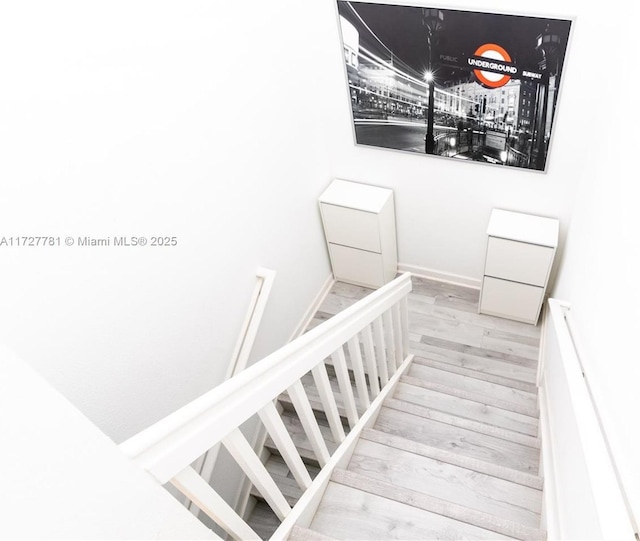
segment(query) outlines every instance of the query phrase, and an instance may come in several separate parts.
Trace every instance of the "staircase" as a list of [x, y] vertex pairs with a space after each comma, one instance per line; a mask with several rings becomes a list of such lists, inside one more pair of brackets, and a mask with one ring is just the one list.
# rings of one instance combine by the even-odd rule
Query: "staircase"
[[[209, 518], [234, 539], [519, 539], [546, 539], [540, 525], [542, 480], [538, 477], [539, 452], [536, 374], [539, 328], [477, 314], [478, 291], [424, 280], [404, 274], [375, 291], [337, 284], [305, 334], [121, 444], [120, 449], [162, 485], [169, 483], [198, 509], [200, 519]], [[253, 511], [247, 521], [221, 496], [215, 480], [199, 474], [193, 465], [208, 450], [215, 454], [222, 445], [254, 486]], [[248, 420], [256, 420], [264, 434], [264, 444], [253, 445], [243, 428]]]
[[[375, 540], [398, 539], [546, 539], [546, 533], [540, 527], [543, 480], [538, 476], [540, 450], [536, 380], [540, 328], [503, 319], [477, 314], [478, 290], [412, 277], [413, 291], [408, 295], [409, 351], [415, 356], [407, 371], [399, 379], [392, 395], [385, 400], [374, 423], [363, 431], [346, 465], [335, 469], [314, 515], [293, 529], [289, 539], [352, 539]], [[316, 477], [321, 467], [288, 395], [284, 392], [276, 402], [281, 416], [312, 479]], [[265, 466], [291, 507], [300, 499], [302, 492], [271, 438], [267, 438], [266, 447], [270, 453]], [[368, 289], [336, 282], [310, 327], [326, 320], [372, 292]], [[281, 523], [257, 489], [251, 491], [256, 504], [247, 523], [264, 539], [270, 538]], [[330, 453], [338, 448], [310, 373], [301, 379]], [[330, 358], [325, 361], [345, 434], [353, 423], [341, 399], [339, 383]], [[372, 381], [366, 377], [367, 391], [358, 383], [347, 354], [349, 374], [359, 416], [366, 408], [361, 396], [369, 393]]]

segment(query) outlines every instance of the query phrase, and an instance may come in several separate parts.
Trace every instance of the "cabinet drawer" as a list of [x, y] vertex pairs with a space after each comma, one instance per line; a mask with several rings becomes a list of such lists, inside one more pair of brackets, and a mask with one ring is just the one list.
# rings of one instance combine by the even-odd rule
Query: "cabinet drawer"
[[483, 282], [480, 304], [480, 313], [504, 317], [528, 323], [536, 324], [542, 303], [544, 292], [544, 288], [493, 278], [485, 275]]
[[545, 286], [547, 277], [552, 261], [554, 253], [553, 248], [489, 236], [485, 271], [485, 275], [538, 286]]
[[329, 250], [334, 276], [338, 280], [376, 288], [382, 286], [385, 282], [384, 276], [382, 255], [375, 253], [356, 249], [329, 243]]
[[325, 232], [328, 242], [380, 253], [381, 249], [378, 214], [322, 203], [321, 208]]

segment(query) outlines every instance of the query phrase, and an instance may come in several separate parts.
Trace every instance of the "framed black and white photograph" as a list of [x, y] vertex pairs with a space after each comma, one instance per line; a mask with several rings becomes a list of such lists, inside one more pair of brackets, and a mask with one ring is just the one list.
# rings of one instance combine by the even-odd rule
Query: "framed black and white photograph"
[[473, 161], [540, 171], [546, 170], [571, 24], [570, 19], [481, 12], [338, 0], [337, 4], [354, 133], [356, 144], [454, 159]]

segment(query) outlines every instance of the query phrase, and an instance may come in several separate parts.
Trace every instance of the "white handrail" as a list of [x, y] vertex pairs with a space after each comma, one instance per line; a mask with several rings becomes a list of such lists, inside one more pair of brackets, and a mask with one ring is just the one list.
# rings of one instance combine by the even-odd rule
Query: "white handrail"
[[[343, 353], [349, 342], [355, 347], [354, 337], [361, 336], [365, 347], [365, 356], [371, 356], [370, 346], [371, 326], [375, 323], [376, 355], [380, 367], [389, 368], [388, 383], [383, 389], [371, 384], [372, 399], [388, 393], [400, 370], [405, 370], [410, 359], [406, 346], [408, 338], [407, 316], [396, 309], [406, 310], [406, 297], [411, 290], [411, 275], [406, 273], [363, 299], [169, 416], [120, 445], [124, 452], [162, 484], [170, 481], [185, 494], [198, 493], [199, 501], [217, 501], [217, 496], [207, 497], [199, 492], [204, 488], [201, 484], [186, 486], [184, 472], [196, 458], [215, 445], [222, 443], [248, 474], [278, 515], [283, 518], [291, 511], [259, 459], [237, 428], [255, 414], [270, 420], [268, 428], [275, 432], [286, 454], [291, 455], [293, 447], [286, 434], [273, 420], [273, 401], [286, 390], [291, 399], [321, 464], [326, 464], [330, 457], [300, 379], [312, 370], [317, 375], [317, 369], [328, 357], [337, 358], [342, 390], [348, 394], [351, 390]], [[348, 406], [350, 424], [362, 430], [362, 423], [351, 395]], [[228, 525], [237, 523], [238, 516], [225, 509], [225, 520]], [[308, 486], [308, 479], [299, 471], [302, 490]], [[357, 359], [362, 365], [362, 358], [356, 355], [351, 360], [352, 365]], [[203, 509], [211, 517], [219, 511]], [[370, 360], [365, 369], [371, 379]], [[294, 456], [289, 456], [292, 463], [299, 462]], [[325, 400], [334, 401], [333, 397], [324, 396]], [[336, 409], [334, 402], [329, 409]]]
[[[250, 357], [262, 320], [275, 278], [277, 272], [260, 266], [255, 273], [258, 280], [252, 296], [248, 311], [244, 321], [230, 362], [226, 373], [225, 380], [229, 379], [246, 368], [247, 363]], [[209, 450], [197, 460], [194, 467], [205, 480], [209, 480], [213, 473], [219, 453], [219, 445]], [[191, 505], [191, 501], [186, 501], [185, 505], [189, 507], [193, 514], [197, 516], [199, 512], [197, 507]]]
[[272, 270], [261, 267], [257, 269], [256, 274], [258, 281], [254, 290], [248, 312], [242, 327], [242, 329], [228, 368], [226, 379], [230, 378], [246, 368], [266, 307], [267, 302], [275, 279], [276, 272]]
[[584, 382], [590, 398], [611, 462], [614, 471], [633, 527], [637, 538], [640, 531], [640, 523], [634, 512], [629, 500], [624, 480], [619, 471], [615, 458], [611, 443], [608, 437], [604, 419], [600, 410], [599, 404], [601, 400], [598, 396], [596, 389], [590, 384], [588, 371], [583, 362], [583, 350], [580, 343], [577, 330], [577, 326], [569, 306], [567, 306], [564, 312], [566, 322], [579, 364], [584, 376]]
[[592, 539], [634, 539], [632, 527], [605, 443], [605, 437], [599, 425], [597, 415], [586, 384], [583, 371], [565, 316], [569, 304], [549, 298], [544, 330], [544, 339], [541, 349], [541, 359], [542, 365], [540, 374], [541, 402], [541, 421], [546, 432], [543, 436], [543, 461], [546, 498], [552, 497], [553, 501], [547, 501], [546, 513], [550, 538], [569, 538], [582, 537], [588, 528]]

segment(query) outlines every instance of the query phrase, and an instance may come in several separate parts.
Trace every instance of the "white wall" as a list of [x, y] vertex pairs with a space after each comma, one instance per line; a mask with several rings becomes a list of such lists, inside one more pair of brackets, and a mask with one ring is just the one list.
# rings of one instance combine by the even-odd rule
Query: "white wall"
[[185, 509], [175, 503], [172, 496], [122, 454], [115, 444], [22, 360], [0, 342], [0, 432], [2, 436], [2, 457], [0, 467], [3, 489], [0, 493], [0, 507], [2, 511], [0, 538], [9, 540], [26, 539], [209, 539], [217, 538]]
[[43, 248], [0, 248], [0, 336], [113, 439], [120, 442], [213, 387], [223, 377], [254, 288], [256, 267], [265, 266], [278, 272], [254, 358], [259, 358], [285, 343], [330, 273], [316, 199], [331, 180], [319, 126], [321, 113], [310, 106], [316, 75], [307, 65], [315, 43], [323, 42], [325, 28], [298, 23], [313, 20], [319, 5], [303, 8], [300, 2], [283, 0], [270, 2], [80, 1], [54, 1], [2, 2], [0, 10], [0, 70], [0, 155], [0, 236], [41, 235], [112, 237], [116, 235], [176, 235], [179, 246], [164, 248], [67, 247]]
[[627, 88], [637, 75], [627, 73], [627, 55], [635, 54], [638, 12], [637, 5], [629, 8], [615, 1], [609, 8], [617, 16], [603, 20], [594, 13], [584, 15], [582, 22], [585, 48], [588, 36], [602, 35], [604, 47], [589, 47], [590, 66], [584, 65], [585, 79], [596, 70], [595, 66], [606, 66], [608, 77], [590, 78], [588, 98], [592, 104], [604, 105], [602, 113], [588, 116], [592, 123], [593, 142], [578, 159], [584, 160], [589, 167], [576, 191], [577, 200], [553, 296], [570, 302], [572, 316], [576, 323], [578, 341], [588, 381], [593, 388], [636, 520], [640, 520], [640, 433], [638, 426], [640, 374], [637, 337], [640, 326], [640, 288], [637, 271], [640, 267], [638, 195], [637, 152], [633, 139], [636, 121], [635, 105], [626, 106]]

